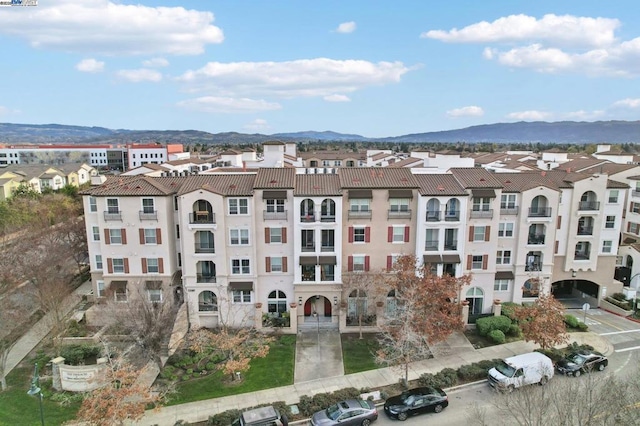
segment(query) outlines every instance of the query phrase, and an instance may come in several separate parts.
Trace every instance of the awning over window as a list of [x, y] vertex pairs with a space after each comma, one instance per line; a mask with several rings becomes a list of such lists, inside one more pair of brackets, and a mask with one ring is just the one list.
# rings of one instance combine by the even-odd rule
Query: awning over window
[[149, 280], [145, 281], [145, 286], [147, 290], [160, 290], [162, 286], [162, 281], [158, 280]]
[[115, 292], [125, 292], [128, 281], [124, 280], [122, 281], [111, 281], [109, 288], [111, 290]]
[[229, 282], [228, 286], [230, 290], [236, 290], [241, 291], [239, 290], [245, 291], [249, 291], [253, 290], [253, 282]]
[[388, 192], [389, 199], [390, 198], [413, 199], [413, 194], [412, 190], [408, 189], [390, 189]]
[[495, 279], [498, 280], [506, 279], [507, 280], [514, 279], [514, 275], [512, 271], [499, 271], [495, 273]]
[[472, 195], [473, 197], [482, 198], [494, 198], [496, 197], [495, 190], [493, 189], [488, 189], [485, 188], [481, 189], [472, 189]]
[[318, 264], [318, 260], [317, 256], [300, 256], [299, 264], [302, 265], [314, 265]]
[[337, 256], [319, 256], [318, 264], [323, 265], [335, 265], [337, 264], [336, 257]]
[[350, 189], [348, 192], [348, 198], [351, 199], [367, 198], [369, 199], [373, 198], [372, 195], [372, 190], [370, 189]]
[[264, 191], [263, 192], [263, 199], [286, 199], [287, 197], [287, 191], [285, 190], [266, 190]]
[[435, 264], [442, 263], [442, 256], [440, 255], [425, 255], [424, 254], [423, 259], [424, 264]]
[[446, 254], [444, 255], [443, 256], [443, 263], [452, 264], [461, 262], [460, 257], [458, 254]]

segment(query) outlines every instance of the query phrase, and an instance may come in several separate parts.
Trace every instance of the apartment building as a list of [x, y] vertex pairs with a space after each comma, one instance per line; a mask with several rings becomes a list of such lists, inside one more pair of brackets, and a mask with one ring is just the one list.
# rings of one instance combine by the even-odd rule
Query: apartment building
[[472, 282], [459, 297], [470, 302], [471, 316], [490, 313], [495, 299], [517, 302], [533, 301], [543, 292], [580, 297], [596, 306], [601, 298], [622, 288], [622, 283], [613, 279], [627, 185], [608, 179], [607, 175], [558, 171], [493, 173], [479, 167], [451, 169], [448, 173], [417, 174], [409, 168], [339, 168], [327, 173], [309, 173], [309, 169], [276, 167], [196, 175], [153, 177], [143, 175], [112, 177], [84, 193], [87, 231], [95, 296], [125, 302], [131, 297], [146, 297], [154, 301], [186, 302], [192, 326], [254, 325], [265, 315], [292, 315], [298, 324], [321, 319], [337, 326], [355, 309], [351, 299], [363, 296], [349, 285], [362, 272], [389, 271], [398, 255], [413, 254], [437, 274], [472, 275]]

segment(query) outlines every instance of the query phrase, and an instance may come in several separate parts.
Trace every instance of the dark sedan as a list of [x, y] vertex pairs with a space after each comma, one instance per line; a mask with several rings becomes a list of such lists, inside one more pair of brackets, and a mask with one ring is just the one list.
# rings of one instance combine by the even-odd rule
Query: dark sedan
[[333, 405], [326, 409], [313, 414], [311, 421], [311, 426], [332, 426], [336, 425], [345, 426], [368, 426], [379, 417], [375, 404], [371, 401], [367, 401], [360, 399], [349, 399]]
[[404, 392], [400, 395], [386, 399], [384, 410], [387, 415], [402, 421], [406, 420], [410, 416], [431, 412], [439, 413], [448, 406], [448, 398], [446, 394], [442, 389], [429, 387], [422, 387], [409, 390]]
[[589, 372], [593, 370], [603, 371], [608, 365], [608, 358], [599, 352], [591, 351], [581, 351], [572, 354], [557, 362], [556, 369], [562, 374], [569, 376], [579, 377], [583, 373]]

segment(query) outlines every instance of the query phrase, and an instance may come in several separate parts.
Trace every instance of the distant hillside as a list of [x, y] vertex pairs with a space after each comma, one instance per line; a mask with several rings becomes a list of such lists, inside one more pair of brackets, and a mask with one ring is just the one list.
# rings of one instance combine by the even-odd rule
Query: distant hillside
[[550, 143], [579, 144], [604, 142], [609, 143], [640, 143], [640, 121], [615, 121], [581, 122], [563, 121], [565, 122], [534, 122], [500, 123], [475, 126], [454, 130], [411, 134], [377, 139], [373, 139], [354, 134], [345, 134], [329, 131], [318, 132], [312, 131], [281, 133], [271, 135], [228, 132], [215, 134], [196, 130], [156, 130], [138, 131], [54, 124], [40, 125], [0, 123], [0, 143], [105, 143], [150, 142], [196, 144], [257, 144], [272, 140], [303, 142], [332, 141], [341, 142], [367, 141], [374, 142], [406, 142], [410, 143], [431, 142], [453, 143], [457, 142], [476, 143], [484, 142], [497, 143]]

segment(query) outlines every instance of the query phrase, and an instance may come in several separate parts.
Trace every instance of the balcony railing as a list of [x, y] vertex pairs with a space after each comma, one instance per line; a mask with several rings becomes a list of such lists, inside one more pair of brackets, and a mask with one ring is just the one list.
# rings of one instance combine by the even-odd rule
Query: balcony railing
[[369, 218], [369, 220], [372, 216], [372, 212], [371, 210], [363, 211], [349, 210], [348, 213], [348, 217], [349, 219], [356, 218]]
[[425, 251], [437, 251], [439, 247], [439, 241], [437, 240], [427, 240], [425, 243]]
[[264, 210], [266, 211], [263, 211], [263, 220], [287, 220], [287, 211], [268, 211]]
[[301, 247], [301, 251], [304, 252], [315, 252], [315, 243], [307, 243]]
[[636, 197], [640, 197], [640, 189], [634, 189], [636, 190], [632, 190], [632, 196]]
[[545, 242], [545, 235], [529, 235], [528, 238], [527, 244], [532, 245], [543, 245]]
[[412, 214], [411, 210], [390, 210], [392, 209], [388, 210], [388, 217], [389, 219], [396, 218], [398, 219], [411, 218]]
[[157, 210], [152, 210], [154, 211], [139, 211], [139, 219], [142, 220], [157, 220]]
[[195, 246], [195, 253], [215, 253], [215, 249], [213, 245], [211, 244], [204, 244], [196, 243]]
[[519, 207], [517, 206], [503, 207], [501, 206], [500, 210], [500, 214], [503, 215], [517, 215], [519, 211]]
[[323, 222], [334, 222], [336, 221], [336, 217], [337, 216], [333, 215], [324, 214], [320, 216], [320, 221]]
[[427, 211], [426, 216], [426, 221], [429, 222], [439, 222], [441, 219], [441, 212], [439, 211]]
[[105, 211], [104, 214], [104, 220], [107, 221], [122, 221], [122, 212], [118, 210], [119, 211]]
[[457, 250], [457, 241], [445, 241], [444, 246], [444, 250]]
[[575, 252], [574, 257], [575, 260], [588, 260], [590, 256], [590, 253], [586, 252]]
[[308, 281], [316, 281], [316, 278], [315, 273], [303, 273], [302, 276], [302, 280], [303, 282]]
[[577, 235], [593, 235], [593, 227], [579, 226], [578, 229]]
[[216, 222], [215, 217], [215, 213], [206, 211], [196, 211], [189, 214], [189, 224], [215, 224]]
[[551, 207], [530, 207], [529, 210], [528, 217], [551, 217]]
[[301, 215], [300, 218], [300, 222], [307, 222], [305, 223], [311, 222], [315, 222], [316, 220], [315, 214], [312, 213], [312, 214]]
[[216, 283], [216, 276], [214, 275], [197, 273], [199, 274], [196, 274], [198, 283]]
[[459, 221], [460, 219], [460, 211], [458, 210], [451, 210], [449, 211], [445, 211], [444, 217], [445, 219], [445, 221]]
[[600, 202], [594, 201], [580, 201], [579, 204], [578, 210], [588, 211], [599, 210], [600, 206]]
[[205, 303], [199, 302], [198, 309], [199, 312], [213, 312], [218, 311], [218, 306], [212, 303]]
[[494, 210], [491, 209], [487, 210], [472, 210], [470, 213], [470, 218], [485, 218], [489, 219], [493, 218], [493, 211]]
[[541, 265], [539, 262], [535, 262], [525, 266], [525, 271], [540, 271], [542, 270]]
[[322, 245], [321, 247], [321, 251], [324, 252], [333, 252], [335, 251], [335, 247], [332, 243], [332, 245]]

